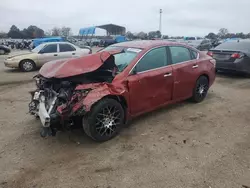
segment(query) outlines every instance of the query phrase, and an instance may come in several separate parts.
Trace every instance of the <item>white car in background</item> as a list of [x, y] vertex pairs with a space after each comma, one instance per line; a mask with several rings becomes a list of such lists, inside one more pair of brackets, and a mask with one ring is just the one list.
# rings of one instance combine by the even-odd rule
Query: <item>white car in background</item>
[[70, 58], [75, 58], [83, 56], [89, 54], [93, 53], [92, 52], [91, 48], [86, 46], [87, 47], [80, 48], [73, 44], [68, 42], [50, 42], [46, 43], [43, 43], [38, 46], [32, 50], [30, 52], [8, 57], [4, 62], [6, 67], [14, 68], [18, 68], [25, 72], [27, 72], [35, 70], [35, 69], [40, 67], [44, 64], [50, 61], [61, 59]]

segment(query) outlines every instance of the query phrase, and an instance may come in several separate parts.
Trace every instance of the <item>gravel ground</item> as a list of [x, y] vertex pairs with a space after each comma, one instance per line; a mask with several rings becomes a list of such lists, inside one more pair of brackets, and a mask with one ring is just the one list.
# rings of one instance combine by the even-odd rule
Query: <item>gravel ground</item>
[[[96, 143], [91, 140], [80, 130], [64, 133], [60, 133], [55, 137], [44, 139], [40, 137], [40, 122], [27, 113], [27, 107], [30, 97], [28, 92], [34, 87], [34, 83], [15, 83], [0, 86], [0, 187], [7, 188], [70, 188], [116, 188], [159, 187], [178, 188], [242, 188], [242, 185], [250, 186], [250, 128], [249, 124], [250, 118], [249, 114], [250, 104], [250, 79], [233, 75], [218, 75], [214, 84], [210, 90], [206, 100], [199, 104], [184, 102], [167, 107], [140, 117], [132, 121], [123, 130], [119, 136], [112, 140], [104, 143]], [[7, 72], [3, 75], [0, 69], [0, 80], [4, 79]], [[15, 74], [8, 73], [10, 77]]]
[[108, 188], [139, 187], [198, 188], [241, 188], [243, 184], [250, 186], [250, 131], [249, 120], [250, 97], [249, 92], [250, 87], [248, 78], [237, 77], [232, 78], [219, 74], [204, 103], [194, 104], [187, 102], [180, 103], [137, 118], [124, 128], [119, 137], [105, 143], [96, 143], [86, 137], [81, 129], [66, 133], [60, 133], [55, 137], [44, 139], [39, 136], [40, 122], [27, 114], [27, 105], [29, 101], [28, 91], [34, 87], [32, 83], [20, 85], [2, 86], [0, 93], [0, 103], [1, 107], [0, 116], [0, 187], [8, 187], [12, 188], [27, 187], [40, 188], [53, 187], [57, 188], [79, 187]]

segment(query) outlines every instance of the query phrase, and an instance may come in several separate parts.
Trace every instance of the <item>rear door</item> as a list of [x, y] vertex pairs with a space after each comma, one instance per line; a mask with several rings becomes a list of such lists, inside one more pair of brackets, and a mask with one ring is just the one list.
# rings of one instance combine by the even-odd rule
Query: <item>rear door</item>
[[62, 58], [72, 58], [77, 56], [76, 51], [76, 49], [71, 45], [66, 43], [63, 43], [59, 44], [59, 52], [60, 50], [59, 57]]
[[198, 65], [197, 60], [198, 52], [189, 49], [183, 46], [170, 46], [169, 48], [171, 55], [171, 60], [173, 68], [174, 81], [173, 98], [175, 100], [180, 100], [188, 98], [192, 96], [193, 89], [197, 79], [200, 72], [199, 63]]
[[58, 44], [47, 44], [38, 54], [38, 58], [39, 64], [43, 65], [43, 64], [48, 62], [54, 60], [58, 59]]
[[131, 112], [132, 115], [136, 115], [144, 112], [149, 111], [157, 107], [166, 103], [172, 99], [173, 79], [172, 66], [168, 64], [170, 61], [166, 51], [166, 47], [160, 47], [151, 50], [139, 61], [132, 71], [135, 73], [128, 77], [129, 95], [130, 100]]

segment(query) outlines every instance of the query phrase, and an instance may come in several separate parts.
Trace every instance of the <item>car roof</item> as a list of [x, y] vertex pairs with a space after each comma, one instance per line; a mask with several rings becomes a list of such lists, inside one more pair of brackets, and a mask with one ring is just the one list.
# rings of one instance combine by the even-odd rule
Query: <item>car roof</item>
[[41, 43], [45, 45], [48, 44], [70, 44], [75, 45], [69, 42], [62, 41], [58, 41], [56, 42], [47, 42]]
[[123, 42], [112, 45], [112, 46], [125, 47], [133, 48], [148, 49], [153, 48], [159, 46], [173, 44], [178, 44], [183, 45], [183, 44], [175, 42], [173, 42], [165, 40], [138, 40], [136, 41], [131, 41]]

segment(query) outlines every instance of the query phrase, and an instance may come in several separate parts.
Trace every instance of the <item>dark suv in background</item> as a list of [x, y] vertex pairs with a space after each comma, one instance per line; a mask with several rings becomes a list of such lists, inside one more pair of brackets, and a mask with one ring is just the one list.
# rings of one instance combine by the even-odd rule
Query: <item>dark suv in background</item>
[[202, 39], [200, 40], [192, 40], [188, 41], [187, 45], [188, 43], [188, 45], [193, 47], [201, 51], [208, 50], [212, 48], [213, 47], [211, 41], [207, 39]]

